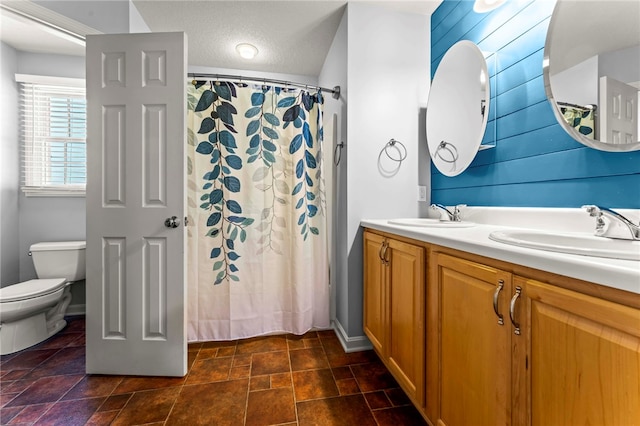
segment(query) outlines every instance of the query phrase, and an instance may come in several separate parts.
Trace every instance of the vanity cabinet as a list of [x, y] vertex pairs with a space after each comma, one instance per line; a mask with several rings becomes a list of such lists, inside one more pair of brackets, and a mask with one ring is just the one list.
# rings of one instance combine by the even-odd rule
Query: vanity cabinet
[[508, 301], [511, 278], [510, 274], [495, 268], [440, 253], [434, 253], [431, 264], [435, 271], [435, 279], [438, 287], [439, 333], [438, 369], [440, 373], [440, 398], [438, 424], [451, 426], [456, 425], [509, 425], [511, 376], [510, 371], [511, 356], [510, 349], [512, 335], [510, 331], [508, 315]]
[[[498, 267], [434, 251], [430, 264], [434, 269], [431, 276], [437, 284], [437, 309], [439, 313], [437, 364], [440, 373], [437, 424], [450, 426], [474, 424], [493, 425], [569, 425], [579, 424], [628, 425], [640, 423], [640, 309], [613, 302], [516, 274], [517, 266], [505, 264]], [[569, 284], [574, 280], [559, 279]]]
[[419, 406], [424, 405], [424, 351], [425, 347], [424, 318], [425, 301], [424, 294], [425, 272], [425, 248], [419, 245], [365, 231], [364, 236], [364, 331], [381, 359], [413, 402]]
[[376, 351], [420, 411], [434, 426], [487, 425], [640, 425], [640, 295], [506, 262], [368, 229], [364, 234], [364, 328]]
[[513, 280], [514, 285], [523, 289], [523, 296], [520, 314], [526, 345], [514, 353], [516, 357], [515, 364], [527, 371], [520, 383], [521, 393], [529, 396], [520, 407], [522, 424], [541, 425], [588, 424], [607, 425], [631, 425], [640, 423], [640, 310], [534, 280], [517, 276]]

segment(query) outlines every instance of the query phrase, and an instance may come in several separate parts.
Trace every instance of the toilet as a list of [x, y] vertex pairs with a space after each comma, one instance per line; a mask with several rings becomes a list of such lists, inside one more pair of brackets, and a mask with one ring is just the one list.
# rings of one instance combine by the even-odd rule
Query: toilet
[[85, 241], [68, 241], [64, 242], [42, 242], [31, 245], [29, 254], [32, 258], [38, 278], [0, 288], [0, 355], [10, 354], [35, 345], [54, 335], [66, 326], [64, 316], [71, 300], [70, 285], [74, 282], [85, 278]]

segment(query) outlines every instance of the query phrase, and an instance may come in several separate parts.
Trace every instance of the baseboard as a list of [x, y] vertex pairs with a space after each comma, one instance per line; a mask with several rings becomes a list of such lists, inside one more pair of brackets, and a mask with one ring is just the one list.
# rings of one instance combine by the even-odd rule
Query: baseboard
[[344, 329], [336, 318], [333, 322], [333, 326], [337, 336], [346, 353], [368, 350], [373, 349], [371, 344], [366, 336], [349, 337], [346, 333]]
[[[367, 337], [363, 335], [364, 336], [349, 337], [342, 326], [337, 319], [332, 321], [333, 328], [343, 348], [347, 353], [368, 350], [372, 349], [372, 346]], [[86, 315], [86, 304], [77, 304], [75, 305], [69, 305], [66, 315]]]
[[84, 304], [76, 304], [74, 305], [69, 305], [65, 315], [85, 315], [86, 313], [86, 305]]

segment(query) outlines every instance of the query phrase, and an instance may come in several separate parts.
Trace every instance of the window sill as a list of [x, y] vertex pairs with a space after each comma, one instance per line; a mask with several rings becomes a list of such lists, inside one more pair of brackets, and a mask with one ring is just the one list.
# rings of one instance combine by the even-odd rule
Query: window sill
[[80, 188], [49, 187], [45, 188], [23, 187], [22, 191], [26, 197], [85, 197], [86, 191], [84, 187]]

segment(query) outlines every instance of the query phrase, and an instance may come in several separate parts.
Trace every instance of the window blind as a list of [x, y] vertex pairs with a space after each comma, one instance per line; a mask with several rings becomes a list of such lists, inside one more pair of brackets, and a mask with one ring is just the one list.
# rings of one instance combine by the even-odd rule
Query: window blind
[[86, 101], [85, 88], [56, 84], [47, 84], [28, 81], [19, 82], [20, 86], [21, 137], [22, 159], [22, 190], [27, 195], [84, 195], [86, 183]]

